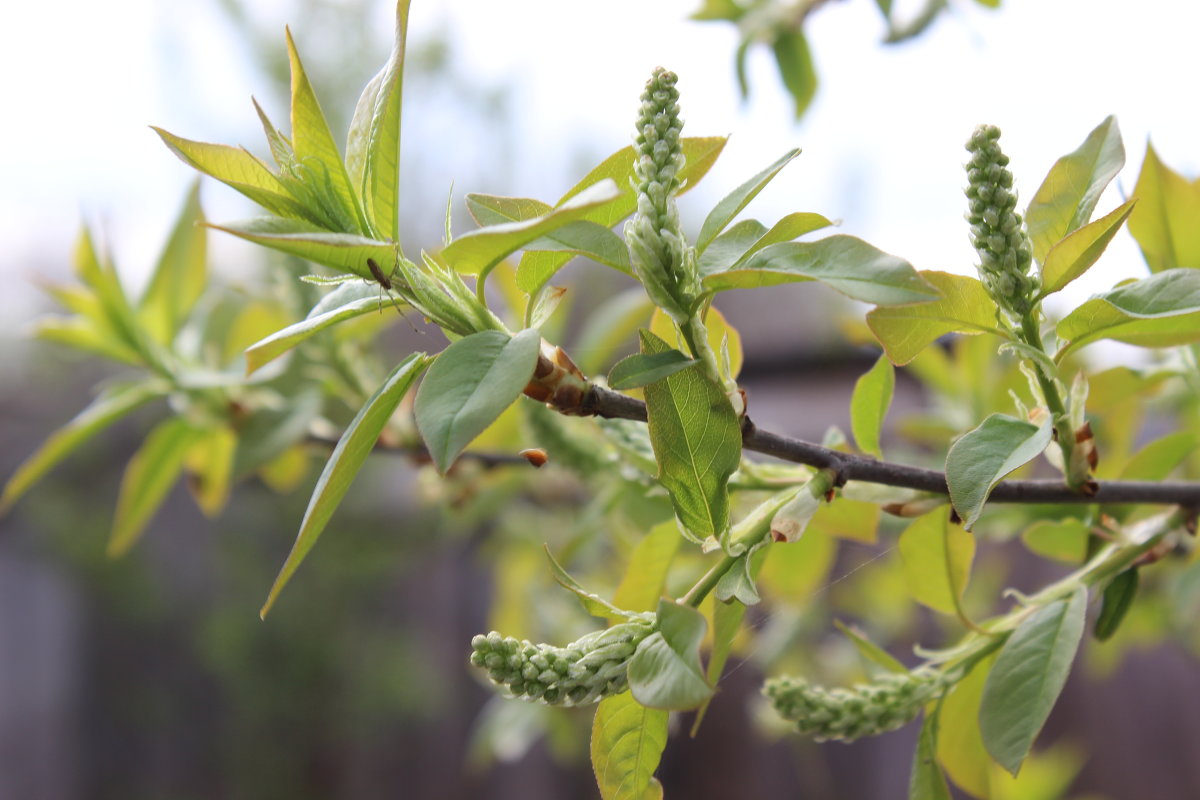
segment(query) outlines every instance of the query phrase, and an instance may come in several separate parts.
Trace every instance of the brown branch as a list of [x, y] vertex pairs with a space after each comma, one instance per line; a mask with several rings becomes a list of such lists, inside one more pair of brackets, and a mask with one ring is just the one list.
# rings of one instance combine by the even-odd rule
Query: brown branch
[[[948, 494], [945, 473], [935, 470], [881, 461], [865, 456], [845, 453], [811, 443], [759, 429], [746, 417], [743, 426], [743, 447], [793, 463], [836, 470], [841, 482], [853, 480], [944, 494]], [[1075, 492], [1058, 480], [1012, 480], [999, 483], [989, 495], [989, 502], [1036, 504], [1133, 503], [1179, 505], [1187, 507], [1200, 507], [1200, 483], [1177, 481], [1151, 482], [1129, 481], [1099, 481], [1093, 494]], [[591, 386], [578, 413], [603, 417], [646, 421], [646, 407], [642, 401], [599, 386]]]

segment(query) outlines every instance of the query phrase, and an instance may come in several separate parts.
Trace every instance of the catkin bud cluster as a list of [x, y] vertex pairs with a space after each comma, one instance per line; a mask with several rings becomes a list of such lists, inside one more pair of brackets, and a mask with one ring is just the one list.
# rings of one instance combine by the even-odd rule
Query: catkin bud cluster
[[924, 706], [942, 690], [942, 679], [938, 674], [927, 672], [889, 673], [868, 684], [860, 684], [853, 687], [828, 689], [812, 685], [800, 678], [784, 676], [768, 680], [763, 690], [779, 714], [787, 720], [795, 722], [800, 733], [811, 735], [816, 741], [837, 740], [848, 742], [894, 730], [913, 720]]
[[577, 706], [594, 703], [605, 697], [623, 692], [627, 686], [626, 668], [638, 645], [653, 629], [652, 619], [623, 623], [587, 635], [563, 648], [503, 637], [497, 632], [474, 636], [470, 664], [485, 669], [491, 682], [504, 688], [509, 696], [551, 705]]
[[641, 97], [641, 107], [636, 126], [634, 167], [637, 196], [637, 211], [624, 230], [634, 269], [653, 301], [678, 320], [687, 319], [692, 301], [701, 292], [694, 254], [683, 235], [674, 198], [683, 184], [678, 176], [685, 163], [681, 140], [682, 122], [679, 115], [677, 75], [661, 68], [655, 69]]
[[971, 226], [972, 243], [980, 257], [978, 269], [982, 281], [992, 299], [1014, 319], [1019, 319], [1029, 312], [1040, 286], [1039, 276], [1030, 273], [1032, 258], [1032, 244], [1024, 228], [1021, 215], [1015, 211], [1017, 199], [1013, 186], [1013, 176], [1007, 168], [1010, 159], [1001, 152], [999, 144], [1000, 131], [996, 126], [980, 125], [965, 145], [971, 156], [967, 165], [969, 210], [966, 216]]

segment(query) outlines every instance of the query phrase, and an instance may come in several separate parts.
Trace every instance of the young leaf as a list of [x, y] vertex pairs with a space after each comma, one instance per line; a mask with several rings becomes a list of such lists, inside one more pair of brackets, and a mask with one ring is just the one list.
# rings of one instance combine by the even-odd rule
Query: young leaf
[[713, 208], [704, 221], [696, 241], [697, 254], [702, 254], [705, 249], [765, 186], [792, 160], [800, 154], [800, 148], [790, 150], [768, 167], [754, 176], [725, 197]]
[[996, 657], [991, 655], [976, 664], [966, 676], [950, 689], [940, 705], [939, 724], [942, 729], [954, 732], [953, 736], [939, 736], [936, 747], [937, 759], [951, 780], [970, 795], [977, 798], [989, 798], [989, 786], [993, 763], [983, 743], [979, 722], [979, 710], [985, 682]]
[[201, 429], [193, 427], [182, 417], [171, 417], [154, 428], [130, 461], [122, 478], [113, 525], [107, 548], [108, 556], [115, 557], [122, 555], [130, 549], [161, 504], [181, 473], [187, 452], [204, 433]]
[[252, 345], [245, 351], [246, 359], [246, 375], [250, 374], [317, 333], [344, 321], [381, 309], [381, 303], [387, 303], [378, 297], [378, 287], [365, 287], [373, 296], [359, 298], [316, 316], [311, 316], [278, 331]]
[[793, 98], [795, 119], [801, 118], [812, 101], [817, 89], [817, 77], [809, 46], [800, 26], [796, 26], [792, 28], [784, 27], [778, 30], [772, 46], [782, 81]]
[[881, 344], [894, 364], [903, 365], [908, 363], [930, 344], [943, 335], [953, 332], [973, 334], [988, 332], [1004, 337], [1003, 333], [996, 328], [996, 308], [979, 279], [932, 271], [921, 271], [920, 275], [942, 297], [932, 302], [895, 307], [879, 307], [867, 313], [867, 324]]
[[346, 163], [350, 180], [358, 189], [366, 216], [374, 233], [380, 238], [399, 242], [398, 200], [399, 194], [399, 151], [401, 132], [402, 87], [409, 5], [409, 0], [399, 0], [396, 4], [396, 29], [392, 53], [383, 68], [368, 84], [358, 101], [347, 136]]
[[1139, 573], [1137, 568], [1131, 568], [1115, 576], [1102, 593], [1101, 609], [1094, 623], [1093, 634], [1098, 641], [1106, 641], [1116, 632], [1136, 597], [1139, 583]]
[[1021, 536], [1022, 541], [1029, 550], [1043, 557], [1071, 564], [1081, 564], [1085, 558], [1091, 533], [1088, 526], [1078, 519], [1069, 518], [1062, 520], [1040, 520], [1024, 531]]
[[[724, 316], [716, 307], [710, 306], [704, 315], [704, 320], [708, 341], [714, 352], [722, 355], [727, 352], [729, 356], [729, 375], [736, 378], [740, 372], [744, 359], [740, 333]], [[683, 342], [674, 323], [666, 313], [656, 307], [652, 314], [649, 328], [650, 332], [667, 342], [677, 342], [678, 346], [683, 346]]]
[[626, 390], [641, 387], [649, 383], [663, 379], [699, 362], [674, 349], [670, 349], [662, 352], [649, 355], [641, 353], [631, 355], [617, 363], [609, 373], [608, 380], [610, 387], [617, 390]]
[[1130, 200], [1104, 217], [1080, 228], [1053, 245], [1047, 254], [1042, 267], [1043, 288], [1042, 293], [1047, 295], [1058, 291], [1085, 272], [1095, 263], [1132, 212], [1136, 200]]
[[1151, 271], [1155, 273], [1176, 268], [1200, 268], [1200, 229], [1193, 222], [1200, 217], [1200, 181], [1190, 181], [1163, 164], [1149, 142], [1133, 196], [1139, 202], [1129, 221], [1129, 230], [1137, 242]]
[[669, 710], [690, 710], [696, 708], [711, 696], [713, 690], [706, 680], [701, 666], [699, 649], [707, 628], [707, 623], [703, 615], [694, 608], [664, 598], [658, 603], [658, 629], [640, 642], [628, 666], [629, 685], [634, 699], [644, 706]]
[[148, 332], [159, 344], [168, 345], [181, 327], [206, 284], [206, 232], [203, 226], [205, 220], [199, 201], [199, 180], [191, 189], [139, 305], [138, 314]]
[[952, 796], [936, 759], [936, 751], [938, 738], [939, 714], [927, 714], [921, 728], [910, 774], [908, 800], [951, 800]]
[[1146, 347], [1163, 347], [1200, 341], [1200, 269], [1170, 269], [1126, 284], [1089, 300], [1066, 316], [1055, 329], [1059, 338], [1064, 343], [1054, 357], [1059, 361], [1068, 353], [1084, 345], [1100, 339], [1111, 339]]
[[[737, 416], [721, 388], [707, 378], [697, 364], [644, 387], [649, 434], [659, 468], [658, 478], [670, 495], [675, 512], [685, 527], [697, 538], [720, 537], [729, 526], [728, 480], [741, 461], [741, 431]], [[641, 330], [642, 354], [652, 355], [670, 350], [668, 345], [649, 331]]]
[[1086, 590], [1079, 586], [1070, 597], [1050, 603], [1037, 609], [1015, 629], [1001, 650], [985, 683], [979, 716], [983, 742], [994, 759], [1011, 774], [1016, 775], [1064, 685], [1081, 638], [1086, 614]]
[[906, 673], [910, 671], [900, 662], [878, 645], [871, 641], [855, 627], [847, 626], [839, 620], [834, 620], [834, 624], [851, 642], [862, 657], [867, 661], [893, 673]]
[[894, 369], [886, 356], [881, 356], [870, 370], [857, 380], [850, 403], [851, 426], [852, 432], [860, 450], [876, 457], [882, 457], [879, 439], [883, 421], [890, 405], [894, 388]]
[[437, 358], [417, 393], [414, 407], [417, 425], [439, 472], [444, 474], [459, 453], [517, 399], [532, 376], [541, 339], [539, 331], [527, 329], [512, 337], [500, 331], [484, 331], [467, 336], [451, 344]]
[[0, 515], [6, 512], [33, 485], [68, 456], [96, 435], [133, 411], [169, 391], [169, 387], [156, 381], [119, 385], [103, 393], [68, 423], [49, 436], [37, 450], [23, 461], [8, 480], [0, 497]]
[[662, 594], [668, 570], [676, 555], [681, 539], [674, 520], [668, 520], [653, 527], [635, 546], [625, 573], [613, 596], [613, 606], [631, 611], [651, 611], [655, 609]]
[[1125, 154], [1115, 116], [1109, 116], [1089, 134], [1081, 146], [1055, 163], [1028, 206], [1026, 220], [1035, 258], [1039, 264], [1045, 264], [1051, 248], [1071, 233], [1087, 224], [1103, 191], [1124, 165]]
[[424, 353], [415, 353], [408, 356], [395, 367], [377, 391], [359, 410], [342, 435], [316, 483], [294, 544], [269, 593], [259, 615], [265, 618], [282, 590], [322, 533], [400, 402], [431, 361]]
[[768, 246], [729, 270], [708, 275], [702, 280], [705, 288], [716, 292], [738, 288], [756, 288], [784, 283], [817, 280], [851, 298], [880, 305], [920, 303], [937, 299], [938, 293], [907, 261], [883, 252], [855, 237], [837, 234], [814, 242], [784, 242]]
[[272, 217], [260, 217], [242, 221], [218, 225], [209, 223], [209, 227], [229, 233], [252, 242], [330, 267], [341, 272], [353, 274], [373, 282], [374, 278], [366, 262], [371, 258], [387, 272], [396, 259], [396, 246], [392, 243], [380, 241], [349, 233], [336, 233], [306, 222]]
[[653, 778], [668, 738], [668, 712], [644, 707], [635, 700], [630, 692], [604, 698], [598, 706], [593, 722], [590, 748], [592, 765], [602, 800], [642, 800], [661, 795], [661, 787], [653, 788], [657, 781]]
[[714, 595], [717, 601], [727, 604], [735, 601], [743, 606], [753, 606], [760, 602], [760, 598], [751, 569], [751, 557], [757, 551], [753, 550], [738, 557], [733, 564], [720, 579], [714, 591]]
[[950, 523], [945, 509], [937, 509], [913, 521], [900, 536], [898, 546], [906, 582], [912, 597], [927, 607], [946, 614], [959, 614], [962, 597], [969, 579], [975, 548], [974, 537], [962, 527]]
[[550, 565], [552, 574], [555, 580], [559, 585], [575, 594], [579, 599], [585, 611], [594, 616], [612, 620], [621, 620], [631, 618], [631, 613], [605, 600], [598, 595], [586, 589], [573, 578], [558, 562], [553, 556], [548, 545], [544, 545], [545, 554]]
[[960, 437], [951, 447], [947, 455], [945, 469], [951, 502], [969, 531], [981, 514], [988, 496], [996, 484], [1008, 474], [1039, 455], [1050, 443], [1054, 428], [1049, 417], [1039, 426], [1002, 414], [992, 414], [977, 427]]
[[234, 456], [239, 443], [239, 434], [230, 425], [220, 425], [204, 431], [201, 438], [192, 445], [185, 457], [186, 484], [197, 505], [208, 518], [215, 517], [225, 506], [228, 500], [233, 476]]
[[[588, 220], [577, 220], [532, 241], [522, 247], [527, 252], [560, 252], [585, 256], [631, 275], [628, 249], [623, 240], [608, 228]], [[524, 198], [499, 197], [487, 195], [469, 194], [467, 198], [468, 209], [475, 220], [483, 227], [530, 220], [551, 213], [554, 209], [540, 201]]]

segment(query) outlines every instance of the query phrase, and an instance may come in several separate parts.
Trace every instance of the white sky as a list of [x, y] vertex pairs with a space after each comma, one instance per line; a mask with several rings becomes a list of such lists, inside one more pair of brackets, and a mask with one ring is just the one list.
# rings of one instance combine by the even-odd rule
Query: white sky
[[[409, 38], [416, 41], [434, 31], [448, 31], [460, 72], [512, 90], [519, 146], [504, 155], [508, 185], [464, 186], [462, 166], [486, 161], [494, 132], [458, 124], [449, 139], [420, 129], [436, 119], [426, 95], [410, 93], [405, 111], [405, 144], [454, 151], [410, 154], [444, 188], [455, 178], [459, 218], [463, 192], [477, 190], [554, 199], [580, 176], [579, 149], [600, 157], [627, 143], [637, 95], [651, 67], [661, 64], [679, 72], [688, 135], [734, 134], [721, 162], [684, 208], [685, 221], [697, 227], [706, 206], [794, 145], [805, 151], [749, 209], [768, 223], [790, 211], [817, 211], [843, 222], [843, 229], [925, 268], [970, 273], [973, 261], [963, 217], [963, 143], [977, 122], [1000, 124], [1023, 199], [1030, 198], [1055, 158], [1075, 148], [1108, 113], [1118, 114], [1130, 163], [1118, 181], [1131, 190], [1149, 134], [1166, 163], [1191, 175], [1200, 170], [1200, 106], [1195, 101], [1197, 4], [1175, 0], [1055, 0], [1010, 0], [996, 13], [967, 0], [951, 0], [954, 12], [913, 43], [888, 49], [878, 44], [883, 28], [871, 0], [832, 2], [814, 14], [808, 27], [822, 87], [805, 121], [795, 125], [769, 55], [761, 48], [750, 57], [751, 102], [738, 102], [732, 65], [735, 32], [728, 25], [685, 21], [700, 0], [610, 0], [602, 4], [546, 0], [415, 0]], [[61, 0], [12, 5], [0, 30], [0, 96], [8, 123], [0, 127], [0, 242], [0, 341], [10, 340], [35, 314], [35, 278], [66, 275], [70, 245], [82, 218], [98, 222], [134, 286], [147, 273], [191, 176], [146, 127], [156, 123], [189, 138], [243, 143], [262, 153], [249, 95], [270, 96], [272, 84], [256, 69], [213, 1], [130, 0], [108, 4]], [[1145, 270], [1131, 240], [1122, 234], [1099, 265], [1066, 294], [1074, 302]], [[204, 194], [211, 219], [253, 214], [230, 189], [210, 184]], [[280, 1], [254, 5], [289, 22], [301, 50], [317, 36]], [[429, 200], [405, 197], [412, 213], [439, 220], [446, 188]], [[381, 49], [391, 34], [386, 3], [376, 12]], [[242, 244], [217, 241], [217, 257], [237, 261]], [[1101, 214], [1121, 202], [1112, 189], [1097, 209]], [[355, 98], [323, 98], [324, 105], [353, 105]], [[455, 98], [435, 98], [442, 114]]]

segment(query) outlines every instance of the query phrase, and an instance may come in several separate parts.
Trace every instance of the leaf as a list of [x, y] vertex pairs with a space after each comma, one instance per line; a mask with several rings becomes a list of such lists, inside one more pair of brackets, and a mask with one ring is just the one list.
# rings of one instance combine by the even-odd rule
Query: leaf
[[1042, 268], [1043, 286], [1042, 294], [1047, 295], [1058, 291], [1088, 270], [1102, 254], [1133, 210], [1136, 200], [1130, 200], [1102, 218], [1080, 228], [1052, 246], [1047, 255]]
[[1039, 264], [1047, 264], [1048, 254], [1054, 246], [1074, 231], [1087, 224], [1103, 191], [1124, 165], [1125, 155], [1116, 118], [1110, 115], [1095, 128], [1075, 151], [1060, 158], [1051, 169], [1029, 204], [1026, 214], [1026, 224], [1033, 246], [1034, 256]]
[[638, 543], [631, 554], [628, 567], [613, 596], [613, 606], [631, 611], [653, 611], [662, 595], [668, 570], [678, 550], [681, 539], [673, 519], [653, 527]]
[[599, 304], [590, 315], [571, 350], [584, 374], [590, 375], [599, 373], [608, 365], [624, 343], [630, 339], [651, 314], [654, 308], [640, 285], [615, 295]]
[[817, 280], [853, 299], [884, 305], [916, 303], [937, 299], [938, 293], [907, 261], [883, 252], [855, 237], [837, 234], [814, 242], [784, 242], [768, 246], [729, 270], [708, 275], [703, 280], [704, 287], [715, 292], [739, 288], [755, 288], [794, 282]]
[[260, 217], [242, 221], [218, 225], [209, 223], [209, 227], [229, 233], [252, 242], [330, 267], [340, 272], [350, 273], [371, 281], [375, 280], [367, 264], [367, 259], [374, 259], [385, 271], [395, 262], [397, 254], [395, 244], [367, 238], [356, 234], [331, 232], [308, 222], [270, 217]]
[[548, 545], [544, 545], [544, 550], [554, 578], [562, 587], [576, 594], [585, 610], [590, 615], [607, 619], [618, 620], [629, 619], [633, 614], [605, 600], [598, 595], [586, 589], [573, 578], [557, 561], [553, 556]]
[[387, 63], [367, 85], [357, 103], [347, 137], [346, 154], [347, 171], [362, 200], [364, 211], [374, 233], [387, 240], [399, 242], [398, 200], [399, 196], [399, 152], [401, 133], [402, 90], [409, 6], [409, 0], [399, 0], [396, 4], [396, 27], [393, 48]]
[[529, 198], [497, 196], [475, 193], [468, 193], [465, 198], [468, 211], [479, 226], [488, 226], [532, 219], [543, 216], [553, 210], [551, 206], [541, 201]]
[[1162, 163], [1149, 142], [1133, 196], [1139, 202], [1129, 221], [1129, 229], [1139, 246], [1151, 272], [1156, 273], [1171, 269], [1200, 267], [1200, 231], [1194, 223], [1200, 216], [1200, 181], [1188, 180]]
[[[744, 360], [740, 334], [716, 307], [710, 306], [705, 313], [703, 318], [709, 343], [715, 353], [722, 357], [726, 351], [729, 355], [729, 375], [736, 379], [742, 367]], [[649, 329], [652, 333], [665, 341], [676, 341], [679, 347], [685, 346], [673, 320], [661, 309], [655, 308], [652, 314]]]
[[[636, 208], [636, 191], [632, 182], [634, 177], [634, 151], [632, 146], [627, 146], [607, 158], [591, 171], [558, 201], [560, 206], [586, 189], [606, 179], [612, 179], [621, 195], [614, 202], [597, 208], [585, 215], [584, 219], [608, 228], [630, 215]], [[683, 183], [681, 194], [693, 188], [707, 173], [721, 152], [726, 142], [727, 137], [684, 137], [681, 142], [686, 163], [678, 175]], [[526, 252], [518, 266], [517, 285], [531, 296], [571, 259], [571, 253]]]
[[207, 280], [206, 263], [206, 230], [202, 227], [205, 220], [199, 201], [199, 182], [197, 179], [190, 190], [165, 247], [139, 304], [138, 314], [145, 328], [156, 341], [165, 345], [171, 342], [186, 320], [189, 313], [203, 291]]
[[987, 676], [995, 660], [995, 654], [977, 663], [966, 676], [950, 689], [942, 701], [939, 713], [940, 727], [954, 734], [950, 736], [939, 736], [936, 749], [937, 759], [953, 782], [975, 798], [989, 798], [990, 775], [993, 764], [983, 743], [979, 722], [980, 702]]
[[952, 800], [952, 796], [936, 759], [936, 752], [938, 739], [939, 715], [935, 713], [926, 715], [919, 734], [910, 775], [908, 794], [908, 800]]
[[1069, 597], [1038, 608], [1015, 629], [1001, 650], [985, 684], [979, 715], [982, 737], [987, 750], [1002, 767], [1015, 776], [1047, 718], [1066, 680], [1082, 635], [1085, 619], [1086, 591], [1081, 585]]
[[1115, 633], [1132, 605], [1138, 591], [1139, 573], [1137, 568], [1131, 568], [1117, 575], [1105, 588], [1102, 595], [1101, 609], [1094, 623], [1093, 634], [1098, 641], [1106, 641]]
[[860, 450], [873, 455], [878, 458], [882, 456], [879, 440], [882, 424], [891, 402], [895, 383], [894, 370], [886, 356], [881, 356], [870, 370], [857, 380], [850, 403], [851, 429]]
[[152, 363], [156, 360], [154, 350], [146, 340], [118, 277], [114, 264], [107, 258], [100, 259], [89, 231], [85, 228], [81, 232], [76, 242], [73, 257], [76, 274], [85, 285], [93, 290], [96, 303], [94, 319], [102, 336], [113, 339], [112, 345], [119, 347], [118, 342], [137, 355], [138, 361]]
[[602, 800], [645, 800], [654, 790], [661, 798], [661, 786], [656, 790], [651, 788], [652, 782], [657, 783], [653, 777], [668, 739], [668, 711], [645, 708], [636, 701], [629, 692], [604, 698], [598, 706], [593, 722], [590, 750], [592, 765]]
[[665, 378], [698, 363], [678, 350], [669, 349], [662, 352], [649, 355], [641, 353], [631, 355], [617, 363], [609, 373], [608, 380], [610, 387], [617, 390], [626, 390], [640, 387], [652, 382]]
[[[700, 539], [712, 536], [719, 539], [729, 525], [728, 479], [741, 463], [741, 430], [737, 417], [723, 390], [704, 375], [699, 366], [695, 365], [645, 387], [649, 434], [659, 468], [658, 479], [670, 495], [676, 514], [687, 530]], [[667, 343], [643, 329], [640, 333], [643, 354], [651, 355], [669, 350]]]
[[1039, 455], [1051, 442], [1053, 428], [1050, 416], [1039, 426], [1002, 414], [992, 414], [977, 427], [960, 437], [951, 447], [947, 455], [945, 468], [951, 503], [962, 519], [964, 527], [969, 530], [979, 518], [988, 496], [996, 484], [1008, 474]]
[[884, 348], [892, 362], [897, 365], [907, 364], [927, 346], [943, 335], [953, 332], [973, 334], [987, 332], [1004, 336], [996, 327], [996, 307], [979, 280], [974, 278], [933, 271], [923, 271], [919, 274], [942, 298], [933, 302], [894, 307], [879, 307], [867, 313], [868, 326]]
[[603, 181], [590, 187], [544, 215], [520, 221], [500, 224], [474, 230], [457, 238], [441, 252], [441, 258], [457, 272], [464, 274], [485, 274], [500, 260], [529, 243], [618, 199], [621, 194], [613, 182]]
[[703, 223], [697, 238], [695, 247], [698, 254], [702, 254], [707, 247], [766, 185], [791, 161], [801, 153], [800, 148], [793, 148], [769, 166], [751, 178], [721, 200], [709, 213]]
[[859, 653], [865, 660], [891, 672], [903, 674], [910, 672], [902, 663], [888, 653], [881, 647], [868, 639], [865, 635], [855, 627], [847, 626], [839, 620], [834, 619], [834, 624], [851, 642]]
[[180, 475], [188, 449], [204, 434], [202, 430], [194, 427], [182, 417], [171, 417], [153, 429], [130, 461], [122, 477], [113, 525], [107, 548], [109, 557], [120, 557], [131, 548]]
[[500, 331], [482, 331], [465, 337], [453, 343], [438, 356], [417, 393], [414, 407], [417, 425], [438, 471], [444, 474], [459, 453], [521, 395], [533, 372], [541, 339], [540, 333], [534, 329], [527, 329], [512, 337]]
[[1062, 520], [1040, 520], [1024, 531], [1021, 536], [1023, 542], [1028, 549], [1043, 557], [1073, 564], [1081, 564], [1086, 557], [1088, 542], [1090, 535], [1089, 527], [1078, 519], [1070, 518]]
[[963, 528], [949, 522], [947, 510], [937, 509], [914, 520], [901, 534], [898, 544], [905, 579], [912, 597], [922, 604], [937, 611], [952, 615], [960, 613], [960, 602], [968, 582], [975, 549], [975, 538]]
[[1164, 271], [1123, 285], [1089, 300], [1074, 310], [1058, 323], [1056, 330], [1059, 339], [1064, 343], [1054, 357], [1056, 361], [1081, 346], [1102, 339], [1111, 339], [1146, 347], [1162, 347], [1188, 343], [1200, 340], [1200, 269], [1181, 269]]
[[[246, 359], [246, 375], [250, 374], [312, 336], [341, 322], [381, 309], [381, 300], [377, 295], [353, 300], [345, 304], [316, 316], [311, 316], [278, 331], [252, 345], [245, 351]], [[368, 286], [373, 295], [378, 290]]]
[[0, 497], [0, 515], [6, 513], [26, 491], [73, 452], [119, 420], [150, 401], [167, 393], [169, 387], [154, 381], [119, 385], [103, 393], [69, 422], [49, 436], [38, 449], [24, 460], [7, 481]]
[[226, 423], [204, 431], [203, 436], [191, 446], [185, 457], [186, 484], [197, 505], [208, 518], [215, 517], [225, 506], [228, 500], [233, 476], [234, 457], [239, 443], [238, 433]]
[[665, 598], [660, 600], [657, 611], [659, 628], [640, 642], [628, 666], [628, 679], [633, 698], [644, 706], [669, 710], [690, 710], [696, 708], [711, 696], [712, 690], [701, 669], [699, 649], [707, 628], [707, 623], [703, 615], [694, 608]]
[[[318, 385], [297, 392], [288, 397], [288, 402], [279, 408], [258, 410], [248, 419], [241, 422], [238, 429], [239, 441], [234, 464], [235, 480], [247, 477], [264, 467], [268, 468], [272, 480], [278, 477], [293, 478], [307, 473], [308, 460], [303, 444], [311, 425], [321, 413], [324, 399]], [[282, 479], [271, 485], [288, 483]]]
[[754, 577], [751, 572], [751, 555], [757, 551], [752, 550], [738, 557], [730, 568], [722, 575], [715, 588], [714, 595], [717, 601], [724, 604], [735, 602], [743, 606], [752, 606], [758, 604], [761, 599], [757, 590]]
[[424, 353], [413, 353], [395, 367], [375, 393], [363, 405], [341, 435], [315, 486], [294, 544], [273, 584], [259, 615], [264, 618], [293, 574], [315, 544], [372, 450], [395, 410], [431, 360]]
[[773, 543], [766, 548], [768, 555], [759, 580], [759, 585], [775, 597], [789, 601], [806, 600], [821, 592], [827, 581], [837, 555], [837, 541], [820, 529], [811, 529], [796, 543]]
[[801, 118], [811, 103], [817, 88], [817, 78], [808, 43], [799, 26], [789, 29], [784, 27], [776, 31], [776, 37], [772, 46], [782, 81], [794, 100], [794, 115], [796, 119]]

